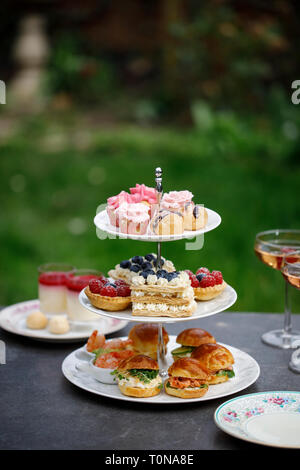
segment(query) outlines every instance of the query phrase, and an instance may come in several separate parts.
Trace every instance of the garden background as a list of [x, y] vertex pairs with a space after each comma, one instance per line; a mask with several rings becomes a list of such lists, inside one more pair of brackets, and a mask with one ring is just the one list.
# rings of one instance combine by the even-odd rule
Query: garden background
[[[300, 5], [296, 1], [156, 0], [81, 0], [27, 1], [1, 2], [0, 78], [6, 82], [6, 105], [0, 105], [0, 168], [1, 222], [0, 304], [5, 305], [37, 297], [37, 266], [50, 261], [70, 262], [79, 268], [96, 268], [105, 273], [122, 259], [153, 251], [155, 245], [127, 240], [98, 240], [93, 222], [97, 207], [109, 197], [138, 183], [154, 186], [154, 168], [162, 166], [165, 191], [187, 189], [192, 191], [196, 201], [218, 212], [222, 217], [222, 225], [205, 236], [204, 249], [197, 251], [186, 251], [184, 241], [164, 243], [161, 254], [175, 263], [177, 269], [197, 269], [200, 265], [223, 271], [225, 280], [237, 289], [238, 299], [231, 311], [283, 311], [283, 280], [280, 274], [260, 263], [253, 252], [255, 233], [274, 228], [299, 228], [300, 122], [299, 107], [291, 102], [292, 82], [300, 78], [299, 53]], [[293, 311], [300, 311], [300, 293], [293, 290]]]

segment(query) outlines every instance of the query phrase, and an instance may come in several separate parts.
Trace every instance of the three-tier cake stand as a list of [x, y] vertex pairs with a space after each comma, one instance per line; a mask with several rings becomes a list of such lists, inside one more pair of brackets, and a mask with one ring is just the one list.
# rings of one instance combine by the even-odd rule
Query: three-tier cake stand
[[[238, 297], [232, 286], [227, 285], [223, 292], [217, 298], [207, 301], [197, 302], [197, 307], [194, 313], [188, 317], [165, 317], [133, 316], [131, 308], [121, 311], [112, 312], [99, 309], [91, 304], [83, 289], [79, 295], [79, 302], [90, 311], [99, 315], [131, 322], [158, 323], [158, 344], [157, 357], [160, 370], [160, 374], [163, 379], [168, 375], [167, 368], [170, 363], [170, 357], [166, 356], [163, 340], [163, 325], [169, 323], [182, 322], [204, 318], [224, 311], [232, 306]], [[207, 209], [208, 219], [206, 226], [202, 229], [195, 231], [185, 231], [179, 235], [155, 235], [149, 231], [144, 235], [133, 235], [120, 233], [117, 227], [112, 227], [105, 209], [98, 213], [94, 219], [97, 229], [117, 237], [145, 241], [157, 242], [157, 267], [161, 267], [161, 254], [162, 242], [194, 238], [216, 228], [221, 222], [221, 217], [214, 211]], [[138, 399], [125, 396], [115, 391], [117, 387], [103, 384], [95, 386], [88, 377], [83, 378], [78, 376], [73, 366], [77, 352], [67, 357], [63, 364], [64, 375], [75, 385], [103, 396], [132, 401], [145, 401], [151, 403], [169, 403], [182, 402], [180, 398], [162, 395], [145, 399]], [[255, 360], [246, 353], [235, 348], [231, 347], [236, 361], [240, 377], [231, 387], [228, 383], [218, 385], [214, 392], [197, 399], [183, 400], [186, 401], [196, 401], [215, 398], [228, 395], [244, 389], [255, 381], [259, 375], [259, 367]], [[155, 169], [155, 176], [158, 204], [159, 206], [163, 195], [162, 178], [162, 171], [159, 167]], [[176, 338], [171, 336], [169, 346], [176, 347]]]

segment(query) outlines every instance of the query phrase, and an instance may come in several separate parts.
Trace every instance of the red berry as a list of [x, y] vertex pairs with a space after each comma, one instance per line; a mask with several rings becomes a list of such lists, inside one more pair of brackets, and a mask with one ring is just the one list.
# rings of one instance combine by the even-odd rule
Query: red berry
[[209, 272], [208, 268], [204, 267], [202, 267], [198, 269], [196, 273], [197, 274], [203, 273], [206, 274], [210, 274], [210, 270]]
[[194, 276], [194, 273], [190, 270], [185, 270], [185, 271], [188, 275], [190, 279]]
[[89, 287], [91, 292], [97, 294], [99, 294], [104, 284], [103, 281], [102, 281], [98, 279], [93, 279], [89, 281]]
[[114, 284], [117, 286], [127, 286], [129, 285], [125, 282], [127, 281], [121, 280], [117, 280], [113, 282], [115, 283]]
[[115, 287], [108, 285], [109, 286], [104, 286], [101, 288], [100, 295], [105, 296], [111, 297], [115, 297], [117, 296], [117, 292]]
[[200, 283], [200, 287], [204, 288], [207, 287], [214, 286], [216, 283], [215, 277], [210, 274], [208, 274], [204, 277], [203, 277]]
[[191, 286], [194, 288], [199, 287], [200, 284], [198, 279], [197, 279], [195, 275], [194, 275], [190, 277], [191, 282]]
[[222, 284], [223, 280], [223, 277], [221, 272], [219, 271], [212, 271], [212, 275], [215, 279], [215, 283], [218, 284]]
[[122, 286], [122, 285], [117, 287], [117, 295], [123, 297], [129, 297], [131, 295], [131, 291], [129, 287], [130, 286]]

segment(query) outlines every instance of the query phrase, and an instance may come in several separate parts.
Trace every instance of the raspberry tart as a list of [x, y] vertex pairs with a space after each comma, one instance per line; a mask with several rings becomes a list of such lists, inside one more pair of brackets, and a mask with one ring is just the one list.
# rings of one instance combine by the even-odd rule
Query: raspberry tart
[[213, 299], [222, 293], [227, 285], [223, 278], [221, 271], [215, 271], [210, 272], [207, 267], [201, 267], [196, 271], [196, 275], [189, 270], [186, 270], [186, 272], [189, 276], [192, 286], [194, 290], [194, 295], [196, 300], [209, 300]]
[[129, 286], [126, 282], [122, 280], [112, 281], [112, 283], [109, 279], [105, 278], [100, 280], [91, 280], [85, 290], [85, 292], [91, 303], [94, 307], [105, 310], [110, 311], [120, 311], [126, 309], [130, 305], [131, 301], [131, 291]]

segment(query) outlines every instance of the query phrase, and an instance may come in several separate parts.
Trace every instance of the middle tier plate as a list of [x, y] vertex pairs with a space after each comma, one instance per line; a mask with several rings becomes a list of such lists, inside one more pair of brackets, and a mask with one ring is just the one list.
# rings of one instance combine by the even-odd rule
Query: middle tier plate
[[134, 321], [132, 322], [170, 323], [194, 320], [210, 316], [219, 313], [228, 309], [236, 302], [237, 296], [236, 291], [231, 286], [227, 285], [224, 291], [219, 296], [214, 299], [206, 301], [201, 301], [197, 302], [197, 309], [190, 317], [170, 317], [162, 316], [158, 317], [150, 316], [133, 316], [131, 308], [122, 311], [112, 312], [102, 310], [93, 306], [83, 290], [79, 293], [79, 301], [84, 307], [93, 312], [102, 316], [112, 317], [121, 320]]

